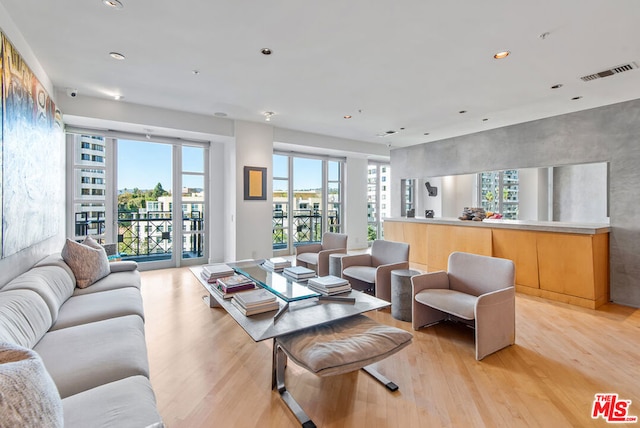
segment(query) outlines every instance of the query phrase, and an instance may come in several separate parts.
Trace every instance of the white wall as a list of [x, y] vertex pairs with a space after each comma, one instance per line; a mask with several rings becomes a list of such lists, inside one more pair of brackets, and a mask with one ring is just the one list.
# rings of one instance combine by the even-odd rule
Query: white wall
[[0, 29], [8, 38], [27, 64], [31, 70], [37, 77], [40, 82], [52, 98], [56, 101], [53, 84], [19, 30], [11, 19], [4, 6], [0, 3]]
[[229, 164], [226, 159], [229, 144], [216, 142], [212, 142], [209, 150], [210, 154], [209, 159], [209, 183], [207, 183], [209, 194], [209, 202], [208, 206], [209, 220], [209, 230], [205, 239], [205, 245], [208, 245], [209, 251], [209, 263], [228, 261], [225, 252], [226, 247], [225, 243], [230, 241], [227, 235], [229, 232], [227, 227], [224, 227], [225, 219], [230, 218], [230, 211], [227, 201], [230, 186], [225, 185], [227, 175], [225, 168]]
[[[273, 158], [273, 127], [264, 124], [241, 121], [235, 121], [235, 181], [228, 184], [235, 185], [236, 209], [235, 219], [230, 219], [235, 230], [235, 260], [250, 258], [254, 259], [271, 257], [273, 253], [272, 244], [272, 196]], [[267, 183], [266, 200], [244, 200], [244, 166], [267, 167]]]
[[368, 247], [367, 228], [367, 176], [368, 160], [363, 158], [348, 157], [346, 161], [345, 194], [344, 199], [345, 201], [345, 212], [344, 217], [345, 227], [345, 231], [348, 235], [348, 250], [363, 249]]

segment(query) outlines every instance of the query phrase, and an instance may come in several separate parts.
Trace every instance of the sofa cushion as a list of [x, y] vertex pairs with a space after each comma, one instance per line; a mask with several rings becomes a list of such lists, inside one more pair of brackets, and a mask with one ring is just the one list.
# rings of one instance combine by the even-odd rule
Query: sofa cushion
[[6, 285], [2, 290], [29, 289], [39, 294], [49, 307], [53, 321], [57, 318], [60, 306], [73, 294], [74, 288], [73, 280], [62, 267], [52, 265], [33, 268], [19, 276]]
[[43, 259], [37, 263], [36, 263], [34, 267], [49, 266], [57, 266], [65, 270], [72, 280], [74, 288], [76, 284], [75, 274], [74, 276], [73, 272], [63, 259], [60, 253], [56, 253], [48, 256]]
[[351, 266], [343, 269], [343, 274], [352, 278], [371, 284], [375, 283], [376, 269], [378, 269], [374, 267], [362, 266]]
[[112, 273], [96, 282], [92, 286], [85, 288], [75, 288], [73, 295], [81, 295], [99, 292], [130, 287], [140, 289], [141, 285], [140, 273], [136, 270], [131, 271], [127, 271]]
[[143, 320], [138, 316], [130, 315], [52, 331], [46, 334], [34, 348], [41, 356], [59, 391], [62, 399], [100, 385], [136, 375], [149, 376]]
[[63, 409], [61, 400], [53, 380], [46, 370], [41, 359], [36, 353], [29, 349], [6, 343], [0, 343], [0, 427], [63, 427]]
[[143, 303], [141, 295], [139, 290], [133, 287], [127, 287], [125, 288], [70, 297], [60, 309], [58, 317], [51, 328], [51, 331], [97, 321], [129, 315], [137, 315], [144, 319]]
[[103, 248], [95, 248], [79, 243], [67, 238], [66, 242], [61, 254], [63, 259], [69, 266], [73, 272], [76, 278], [76, 285], [81, 288], [88, 287], [98, 280], [106, 276], [110, 273], [109, 261]]
[[475, 296], [449, 289], [427, 289], [419, 292], [415, 295], [415, 300], [423, 304], [466, 320], [471, 320], [475, 319], [475, 303], [479, 299]]
[[0, 291], [0, 342], [7, 342], [27, 348], [33, 348], [36, 344], [45, 334], [52, 324], [52, 318], [50, 310], [44, 300], [35, 291], [21, 289], [21, 290]]
[[149, 379], [143, 376], [134, 376], [102, 385], [66, 398], [62, 401], [64, 408], [64, 428], [76, 428], [98, 427], [109, 428], [113, 427], [124, 428], [143, 428], [161, 422], [161, 418], [157, 410], [155, 398]]
[[329, 376], [353, 371], [382, 360], [410, 344], [413, 336], [407, 331], [394, 327], [381, 324], [363, 315], [357, 315], [351, 317], [312, 327], [277, 338], [278, 342], [285, 352], [295, 363], [320, 376]]

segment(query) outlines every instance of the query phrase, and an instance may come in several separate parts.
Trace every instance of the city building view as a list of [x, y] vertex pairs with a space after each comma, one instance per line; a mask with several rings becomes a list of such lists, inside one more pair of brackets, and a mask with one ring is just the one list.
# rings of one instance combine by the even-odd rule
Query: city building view
[[[171, 178], [164, 179], [152, 188], [116, 184], [108, 179], [109, 162], [107, 137], [91, 135], [72, 135], [73, 142], [74, 175], [73, 226], [77, 240], [89, 234], [102, 243], [117, 242], [117, 253], [124, 258], [140, 261], [164, 260], [170, 258], [174, 247], [174, 198], [171, 192]], [[292, 253], [295, 246], [302, 243], [320, 242], [325, 231], [341, 233], [344, 229], [342, 193], [344, 163], [341, 159], [331, 160], [310, 159], [276, 154], [274, 158], [273, 202], [273, 250]], [[182, 257], [199, 257], [203, 254], [206, 200], [203, 187], [183, 187], [181, 194], [181, 211]], [[388, 184], [390, 177], [389, 164], [372, 164], [368, 166], [367, 193], [368, 225], [368, 242], [382, 237], [382, 223], [390, 213], [390, 191]], [[159, 163], [148, 150], [145, 154], [146, 162], [152, 164]], [[123, 147], [134, 142], [113, 139], [113, 143]], [[116, 218], [108, 220], [111, 204], [115, 205]], [[109, 188], [117, 185], [117, 192]], [[124, 163], [119, 154], [118, 162]]]
[[[174, 247], [173, 233], [175, 216], [173, 206], [174, 199], [170, 191], [165, 189], [159, 181], [153, 189], [125, 188], [117, 190], [117, 202], [111, 202], [107, 176], [107, 144], [104, 136], [76, 135], [74, 147], [74, 227], [76, 239], [80, 240], [89, 235], [101, 243], [110, 243], [117, 242], [117, 254], [124, 259], [143, 261], [165, 260], [170, 258]], [[181, 214], [176, 218], [181, 219], [182, 251], [182, 258], [202, 257], [204, 249], [204, 214], [205, 200], [203, 188], [182, 187], [181, 196]], [[113, 228], [108, 219], [108, 207], [110, 203], [117, 204], [117, 215]]]

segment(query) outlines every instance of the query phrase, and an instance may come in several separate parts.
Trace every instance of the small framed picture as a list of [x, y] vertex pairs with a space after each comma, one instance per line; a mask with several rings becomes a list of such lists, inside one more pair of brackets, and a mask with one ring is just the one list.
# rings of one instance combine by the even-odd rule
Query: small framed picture
[[263, 167], [258, 167], [244, 166], [244, 200], [266, 200], [266, 178], [267, 169]]

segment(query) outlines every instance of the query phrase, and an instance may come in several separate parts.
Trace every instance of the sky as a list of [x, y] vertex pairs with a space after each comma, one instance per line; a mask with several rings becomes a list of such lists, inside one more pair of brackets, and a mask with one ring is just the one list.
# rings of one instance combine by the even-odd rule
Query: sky
[[[153, 189], [159, 181], [165, 190], [170, 190], [172, 186], [171, 176], [172, 166], [172, 146], [168, 144], [162, 144], [144, 141], [119, 140], [118, 149], [118, 190], [138, 188], [142, 190]], [[295, 157], [294, 162], [293, 184], [295, 190], [317, 189], [322, 187], [322, 160]], [[195, 147], [183, 147], [183, 171], [204, 172], [203, 149]], [[288, 178], [287, 156], [275, 155], [273, 162], [273, 176], [277, 178]], [[183, 175], [183, 187], [203, 188], [202, 178], [198, 176]], [[338, 180], [337, 168], [338, 162], [330, 162], [329, 175], [331, 180]], [[276, 180], [274, 184], [274, 190], [287, 190], [278, 188], [284, 186], [284, 181]]]
[[[160, 182], [165, 190], [170, 191], [172, 186], [171, 174], [172, 170], [172, 146], [168, 144], [161, 144], [143, 141], [118, 140], [118, 190], [126, 189], [131, 190], [137, 187], [142, 190], [153, 189]], [[204, 172], [203, 152], [202, 148], [184, 146], [183, 151], [183, 171]], [[183, 175], [183, 187], [202, 188], [203, 182], [200, 176]]]
[[[293, 159], [293, 185], [295, 190], [305, 190], [322, 188], [322, 160], [297, 157]], [[274, 155], [273, 166], [273, 175], [276, 180], [274, 183], [274, 190], [288, 190], [284, 188], [286, 181], [282, 180], [277, 180], [277, 178], [288, 178], [288, 156]], [[329, 162], [329, 180], [338, 180], [338, 162]]]

